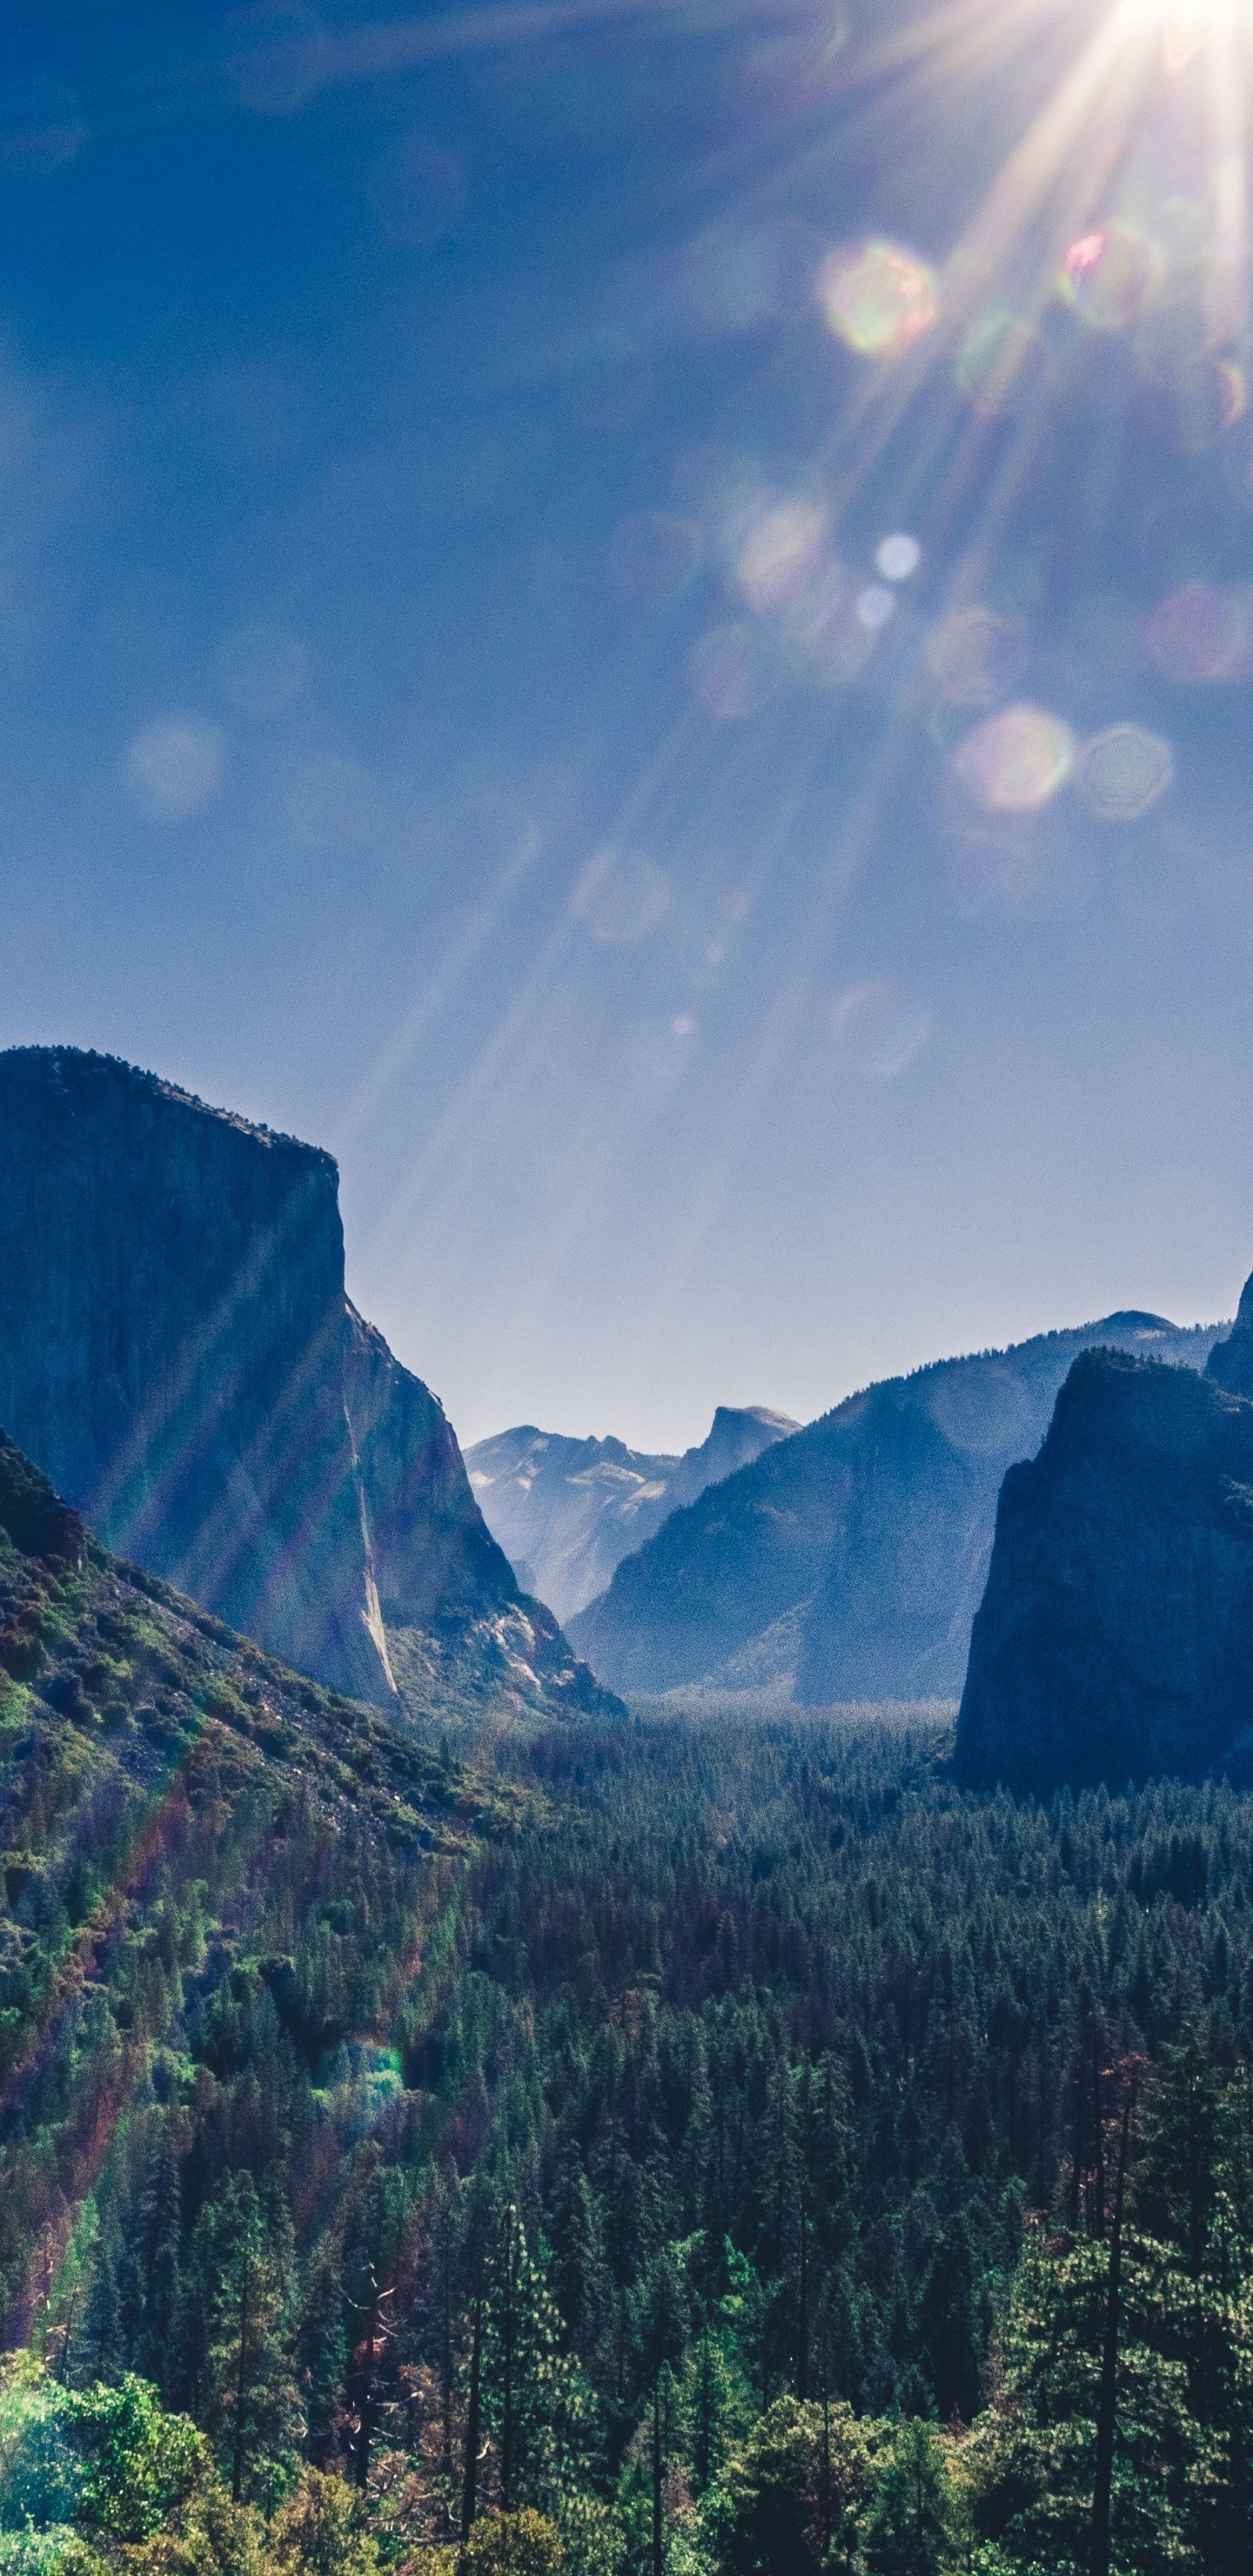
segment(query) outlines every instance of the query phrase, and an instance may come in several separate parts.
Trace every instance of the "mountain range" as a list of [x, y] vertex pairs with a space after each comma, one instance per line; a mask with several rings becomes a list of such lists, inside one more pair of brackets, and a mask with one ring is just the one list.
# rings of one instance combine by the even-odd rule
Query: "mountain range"
[[941, 1362], [872, 1386], [784, 1440], [671, 1516], [651, 1540], [621, 1562], [605, 1592], [569, 1622], [571, 1642], [614, 1690], [650, 1695], [692, 1685], [720, 1691], [771, 1688], [781, 1699], [819, 1705], [852, 1700], [957, 1699], [963, 1687], [971, 1627], [987, 1579], [1000, 1486], [1008, 1467], [1039, 1449], [1061, 1385], [1079, 1353], [1100, 1344], [1198, 1370], [1225, 1326], [1180, 1327], [1148, 1312], [1121, 1311], [1079, 1328], [1034, 1337], [1009, 1349]]
[[545, 1607], [524, 1594], [481, 1516], [443, 1408], [347, 1300], [336, 1166], [329, 1154], [216, 1109], [121, 1061], [69, 1048], [15, 1048], [0, 1055], [0, 1423], [111, 1549], [167, 1580], [289, 1664], [350, 1697], [423, 1715], [465, 1706], [547, 1710], [611, 1707]]
[[619, 1562], [653, 1536], [672, 1511], [684, 1506], [800, 1426], [788, 1417], [763, 1407], [718, 1407], [705, 1441], [680, 1455], [640, 1453], [614, 1437], [578, 1439], [521, 1426], [480, 1442], [465, 1453], [471, 1484], [489, 1528], [510, 1559], [521, 1582], [566, 1620], [607, 1587]]

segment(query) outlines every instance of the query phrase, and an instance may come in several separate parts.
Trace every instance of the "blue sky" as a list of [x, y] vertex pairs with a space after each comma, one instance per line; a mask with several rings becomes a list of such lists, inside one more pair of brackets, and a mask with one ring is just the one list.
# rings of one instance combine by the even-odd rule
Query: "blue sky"
[[461, 10], [289, 5], [202, 11], [95, 4], [11, 8], [0, 44], [0, 1036], [107, 1047], [340, 1154], [351, 1289], [471, 1439], [518, 1419], [672, 1446], [701, 1436], [716, 1401], [767, 1401], [806, 1418], [874, 1374], [1136, 1302], [1188, 1319], [1230, 1312], [1253, 1253], [1252, 454], [1238, 117], [1244, 55], [1219, 4], [1119, 0], [1107, 17], [1051, 0], [753, 6], [746, 0], [513, 0]]

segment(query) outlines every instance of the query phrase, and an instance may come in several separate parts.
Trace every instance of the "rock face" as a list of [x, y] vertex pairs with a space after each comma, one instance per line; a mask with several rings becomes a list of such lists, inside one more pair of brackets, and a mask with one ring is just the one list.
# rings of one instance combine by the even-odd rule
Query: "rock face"
[[763, 1407], [717, 1408], [707, 1440], [680, 1455], [640, 1453], [613, 1437], [580, 1440], [524, 1426], [487, 1439], [465, 1453], [471, 1482], [486, 1521], [523, 1580], [566, 1620], [604, 1590], [621, 1559], [651, 1538], [672, 1511], [695, 1501], [710, 1484], [720, 1481], [799, 1427], [790, 1418]]
[[1246, 1283], [1241, 1296], [1233, 1329], [1227, 1339], [1216, 1342], [1208, 1357], [1206, 1373], [1215, 1383], [1233, 1393], [1253, 1399], [1253, 1276]]
[[1009, 1350], [942, 1362], [856, 1395], [673, 1515], [651, 1541], [620, 1565], [606, 1593], [570, 1624], [576, 1647], [617, 1690], [660, 1691], [691, 1683], [720, 1689], [768, 1688], [808, 1705], [866, 1699], [958, 1698], [964, 1679], [972, 1621], [986, 1584], [999, 1487], [1008, 1466], [1039, 1447], [1060, 1386], [1079, 1351], [1102, 1342], [1201, 1368], [1221, 1327], [1182, 1329], [1148, 1313], [1122, 1312], [1081, 1328], [1037, 1337]]
[[69, 1049], [21, 1048], [0, 1055], [0, 1422], [112, 1549], [160, 1575], [282, 1659], [346, 1695], [425, 1707], [450, 1688], [477, 1699], [498, 1690], [533, 1703], [593, 1704], [596, 1689], [548, 1612], [524, 1597], [473, 1501], [455, 1438], [438, 1403], [346, 1301], [336, 1166], [326, 1153], [215, 1110], [123, 1062]]
[[1052, 1425], [1037, 1459], [1011, 1468], [1002, 1488], [987, 1592], [975, 1622], [954, 1750], [962, 1779], [1044, 1794], [1061, 1785], [1124, 1784], [1153, 1774], [1253, 1776], [1253, 1403], [1223, 1386], [1221, 1354], [1205, 1377], [1097, 1350], [1077, 1360], [1058, 1398]]

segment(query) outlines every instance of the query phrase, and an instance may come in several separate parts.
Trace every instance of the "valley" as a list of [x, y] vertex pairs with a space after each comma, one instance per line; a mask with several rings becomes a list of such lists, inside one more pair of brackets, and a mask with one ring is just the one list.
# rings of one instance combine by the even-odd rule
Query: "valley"
[[[1253, 1614], [1250, 1298], [1230, 1334], [1135, 1313], [872, 1388], [809, 1427], [719, 1413], [711, 1443], [678, 1461], [519, 1433], [478, 1452], [568, 1569], [663, 1515], [572, 1628], [590, 1647], [617, 1632], [625, 1701], [582, 1661], [488, 1533], [443, 1411], [344, 1300], [333, 1165], [120, 1068], [64, 1053], [0, 1063], [9, 1108], [6, 1386], [13, 1415], [72, 1471], [69, 1497], [9, 1438], [0, 1455], [0, 2569], [165, 2576], [687, 2576], [1023, 2576], [1084, 2569], [1102, 2456], [1120, 2568], [1233, 2576], [1243, 2565], [1253, 2450], [1253, 1811], [1244, 1752]], [[76, 1201], [94, 1244], [91, 1293], [63, 1281], [41, 1324], [28, 1315], [33, 1240], [56, 1240]], [[109, 1231], [109, 1120], [147, 1181], [125, 1250]], [[203, 1277], [196, 1155], [236, 1210]], [[1113, 2452], [1096, 2380], [1118, 2261]], [[760, 1647], [790, 1635], [785, 1671]]]

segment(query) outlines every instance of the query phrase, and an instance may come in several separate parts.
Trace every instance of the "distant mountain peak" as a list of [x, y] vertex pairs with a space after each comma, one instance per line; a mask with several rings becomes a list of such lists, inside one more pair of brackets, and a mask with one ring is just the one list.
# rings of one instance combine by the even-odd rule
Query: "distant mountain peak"
[[570, 1622], [572, 1640], [600, 1674], [619, 1690], [652, 1693], [684, 1686], [739, 1687], [742, 1674], [786, 1690], [805, 1703], [958, 1697], [965, 1673], [971, 1623], [982, 1595], [992, 1544], [997, 1495], [1005, 1470], [1040, 1447], [1059, 1386], [1080, 1349], [1109, 1345], [1201, 1368], [1221, 1327], [1181, 1328], [1145, 1310], [1124, 1309], [1091, 1324], [1048, 1332], [1002, 1350], [945, 1359], [864, 1388], [704, 1492], [619, 1565], [607, 1590]]
[[478, 1443], [466, 1454], [471, 1483], [488, 1525], [516, 1568], [524, 1564], [542, 1594], [565, 1620], [606, 1587], [622, 1558], [648, 1540], [672, 1511], [694, 1501], [705, 1489], [798, 1428], [791, 1418], [765, 1406], [718, 1406], [707, 1439], [682, 1454], [637, 1452], [615, 1436], [577, 1438], [520, 1426]]

